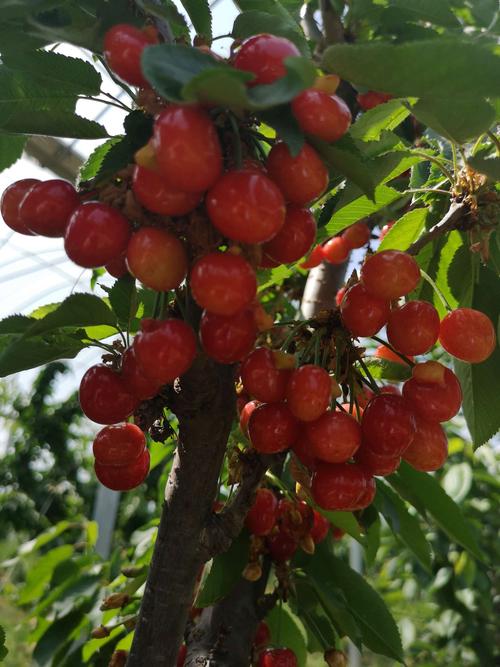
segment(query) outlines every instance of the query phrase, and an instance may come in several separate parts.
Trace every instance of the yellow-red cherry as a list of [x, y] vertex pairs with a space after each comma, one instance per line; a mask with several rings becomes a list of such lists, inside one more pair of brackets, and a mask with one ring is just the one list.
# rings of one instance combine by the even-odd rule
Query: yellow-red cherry
[[155, 213], [167, 216], [182, 216], [194, 210], [200, 202], [203, 193], [195, 192], [183, 192], [178, 189], [170, 187], [157, 172], [138, 165], [134, 168], [132, 184], [132, 189], [137, 200], [148, 210]]
[[448, 444], [446, 435], [440, 423], [433, 421], [429, 421], [417, 415], [416, 418], [416, 432], [413, 441], [405, 451], [402, 458], [414, 468], [420, 471], [427, 472], [435, 471], [443, 466], [448, 456]]
[[104, 424], [114, 424], [126, 420], [134, 411], [139, 401], [128, 390], [121, 376], [109, 367], [102, 364], [97, 364], [88, 369], [81, 381], [79, 391], [79, 398], [81, 409], [88, 418], [97, 423]]
[[338, 464], [322, 462], [318, 462], [313, 476], [311, 490], [314, 501], [323, 509], [343, 511], [349, 510], [355, 506], [366, 489], [368, 478], [366, 471], [359, 465], [355, 463], [344, 463]]
[[259, 536], [268, 535], [274, 527], [276, 522], [278, 506], [278, 500], [273, 492], [269, 489], [263, 488], [259, 488], [256, 492], [254, 501], [245, 519], [245, 524], [250, 533]]
[[433, 305], [425, 301], [414, 300], [409, 302], [398, 308], [393, 309], [389, 316], [387, 324], [387, 334], [388, 340], [395, 349], [407, 356], [423, 354], [429, 351], [438, 339], [440, 324], [438, 312]]
[[386, 323], [390, 314], [390, 302], [386, 300], [376, 297], [369, 293], [361, 283], [357, 283], [348, 289], [344, 295], [340, 307], [341, 314], [344, 324], [354, 336], [372, 336], [378, 332]]
[[310, 88], [297, 95], [291, 103], [292, 111], [299, 125], [304, 132], [327, 142], [334, 142], [341, 138], [348, 130], [352, 119], [350, 110], [346, 103], [339, 96], [331, 95], [324, 91]]
[[293, 205], [289, 205], [286, 210], [286, 215], [284, 225], [276, 235], [269, 241], [263, 245], [262, 250], [265, 256], [269, 257], [281, 264], [285, 264], [295, 262], [308, 252], [315, 240], [316, 236], [316, 222], [314, 217], [308, 209], [301, 208]]
[[496, 336], [493, 324], [489, 317], [480, 311], [469, 308], [458, 308], [445, 316], [440, 325], [439, 338], [441, 344], [448, 353], [461, 360], [471, 363], [481, 363], [490, 357], [496, 346]]
[[254, 86], [260, 84], [269, 84], [285, 76], [286, 72], [284, 60], [292, 56], [300, 56], [299, 50], [291, 41], [285, 38], [265, 33], [253, 36], [245, 40], [233, 59], [233, 66], [237, 69], [249, 72], [255, 75], [255, 78], [248, 82], [247, 86]]
[[331, 463], [345, 463], [355, 454], [361, 443], [361, 427], [355, 418], [344, 412], [336, 410], [328, 410], [316, 420], [305, 425], [305, 433], [307, 440], [310, 444], [311, 454], [317, 459]]
[[139, 427], [131, 423], [122, 423], [118, 424], [105, 426], [96, 436], [93, 443], [93, 453], [97, 462], [104, 465], [127, 465], [135, 461], [143, 453], [146, 446], [146, 440], [144, 434]]
[[414, 258], [407, 253], [396, 250], [383, 250], [370, 256], [363, 265], [360, 272], [360, 281], [368, 292], [375, 297], [389, 301], [396, 299], [407, 294], [417, 287], [420, 278], [420, 269]]
[[351, 248], [345, 240], [343, 236], [337, 236], [328, 240], [323, 246], [323, 259], [334, 265], [346, 262], [349, 256]]
[[125, 350], [122, 358], [121, 375], [129, 392], [135, 396], [141, 401], [150, 399], [157, 395], [161, 387], [161, 383], [151, 379], [144, 371], [142, 367], [138, 363], [136, 355], [135, 348], [132, 346]]
[[20, 218], [19, 210], [21, 202], [27, 194], [36, 184], [41, 182], [37, 179], [26, 178], [16, 181], [7, 187], [3, 192], [0, 203], [0, 211], [5, 224], [13, 230], [24, 235], [34, 235], [34, 232], [30, 230]]
[[124, 81], [135, 86], [146, 87], [148, 84], [142, 73], [141, 56], [144, 49], [149, 45], [157, 43], [158, 39], [151, 31], [141, 30], [129, 24], [117, 24], [108, 30], [104, 37], [104, 56], [109, 67]]
[[366, 223], [360, 221], [344, 229], [341, 236], [351, 249], [355, 249], [360, 248], [367, 244], [371, 237], [371, 230]]
[[219, 315], [208, 311], [204, 311], [200, 323], [200, 339], [205, 352], [211, 357], [220, 363], [231, 364], [241, 360], [248, 355], [255, 343], [257, 335], [257, 328], [253, 311], [249, 308], [240, 311], [234, 315], [230, 316]]
[[302, 421], [309, 422], [316, 420], [326, 411], [331, 401], [332, 387], [332, 381], [327, 371], [319, 366], [311, 364], [307, 364], [300, 367], [292, 372], [287, 388], [287, 400], [289, 408], [296, 418]]
[[71, 183], [60, 179], [52, 179], [37, 183], [30, 189], [22, 200], [19, 207], [19, 219], [22, 224], [36, 234], [49, 237], [63, 237], [72, 212], [80, 205], [80, 197]]
[[277, 403], [267, 404], [259, 405], [251, 414], [248, 424], [248, 432], [250, 440], [254, 449], [261, 453], [269, 454], [284, 451], [292, 446], [298, 437], [299, 431], [299, 427], [297, 421], [285, 403]]
[[270, 349], [263, 347], [259, 347], [250, 353], [243, 362], [240, 369], [240, 374], [244, 389], [252, 396], [259, 401], [269, 403], [285, 401], [287, 387], [291, 374], [291, 370], [284, 370], [276, 368], [274, 356]]
[[285, 142], [278, 142], [273, 147], [268, 155], [267, 166], [269, 177], [277, 184], [287, 201], [300, 206], [304, 206], [320, 197], [326, 190], [329, 179], [328, 171], [320, 156], [309, 144], [305, 143], [299, 153], [294, 158]]
[[157, 291], [167, 291], [177, 288], [187, 276], [188, 262], [186, 251], [182, 242], [175, 236], [166, 230], [154, 227], [142, 227], [132, 235], [127, 245], [126, 258], [128, 268], [131, 274], [139, 280], [147, 287]]
[[403, 395], [408, 401], [415, 413], [430, 421], [442, 422], [450, 420], [459, 411], [462, 400], [462, 392], [459, 380], [455, 374], [449, 368], [443, 368], [443, 382], [423, 382], [414, 377], [406, 381], [403, 386]]

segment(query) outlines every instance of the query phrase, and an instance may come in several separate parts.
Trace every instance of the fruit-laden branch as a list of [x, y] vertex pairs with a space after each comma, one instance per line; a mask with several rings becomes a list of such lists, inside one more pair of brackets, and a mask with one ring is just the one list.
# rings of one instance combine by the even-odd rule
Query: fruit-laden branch
[[452, 203], [446, 215], [435, 225], [410, 246], [406, 251], [409, 255], [417, 255], [423, 247], [435, 239], [459, 227], [464, 222], [466, 217], [470, 214], [470, 209], [468, 205], [463, 203]]

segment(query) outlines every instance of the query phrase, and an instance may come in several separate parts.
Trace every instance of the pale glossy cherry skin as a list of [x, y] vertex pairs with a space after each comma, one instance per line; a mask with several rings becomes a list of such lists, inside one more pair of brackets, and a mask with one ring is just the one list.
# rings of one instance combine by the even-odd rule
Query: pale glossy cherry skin
[[416, 300], [407, 303], [401, 307], [393, 309], [390, 314], [387, 325], [387, 337], [393, 347], [407, 356], [424, 354], [430, 350], [438, 339], [440, 324], [438, 312], [431, 303]]
[[257, 334], [257, 327], [252, 309], [245, 309], [232, 316], [224, 316], [204, 311], [200, 324], [200, 339], [202, 346], [207, 354], [220, 363], [231, 364], [241, 360], [250, 353], [254, 345]]
[[383, 250], [369, 257], [362, 266], [360, 273], [360, 281], [368, 292], [372, 295], [388, 301], [404, 296], [416, 288], [420, 279], [420, 270], [418, 264], [412, 256], [404, 252], [396, 250]]
[[403, 395], [411, 406], [412, 410], [425, 419], [431, 421], [442, 422], [450, 420], [459, 411], [462, 400], [462, 392], [459, 380], [453, 372], [449, 369], [445, 367], [443, 383], [433, 382], [420, 382], [413, 377], [406, 381], [403, 386]]
[[206, 198], [206, 207], [208, 215], [212, 223], [223, 235], [232, 240], [252, 244], [263, 243], [273, 238], [284, 225], [286, 210], [283, 196], [276, 184], [263, 173], [253, 170], [233, 170], [225, 173], [210, 190]]
[[269, 84], [285, 76], [286, 72], [284, 60], [289, 57], [301, 55], [298, 49], [289, 39], [264, 33], [250, 37], [242, 45], [233, 59], [233, 66], [237, 69], [253, 73], [256, 77], [246, 85], [251, 86], [262, 84]]
[[290, 409], [297, 419], [306, 422], [310, 422], [319, 418], [327, 409], [331, 400], [332, 386], [331, 379], [327, 371], [316, 365], [308, 364], [294, 370], [290, 378], [287, 388], [287, 401]]
[[150, 33], [139, 29], [134, 26], [126, 24], [116, 24], [106, 32], [104, 40], [104, 56], [110, 68], [124, 81], [135, 86], [145, 87], [149, 84], [142, 74], [141, 61], [141, 55], [143, 50], [148, 46], [157, 42], [157, 40], [153, 39]]
[[334, 142], [341, 138], [348, 130], [352, 119], [349, 108], [342, 98], [335, 95], [331, 96], [327, 92], [310, 88], [301, 93], [291, 102], [292, 111], [303, 131], [327, 142]]
[[310, 210], [291, 205], [287, 207], [285, 221], [283, 226], [277, 234], [269, 241], [263, 245], [262, 250], [264, 254], [281, 264], [285, 264], [295, 262], [308, 252], [315, 240], [316, 236], [316, 221]]
[[427, 472], [435, 471], [443, 466], [448, 456], [448, 445], [446, 435], [441, 425], [437, 422], [426, 420], [417, 415], [416, 423], [417, 427], [414, 439], [403, 455], [403, 459], [414, 468], [420, 471]]
[[450, 313], [442, 320], [439, 335], [440, 343], [447, 352], [457, 358], [470, 363], [480, 363], [488, 359], [495, 349], [496, 345], [496, 336], [493, 324], [487, 315], [477, 310], [469, 308], [458, 308]]
[[390, 302], [376, 297], [368, 293], [361, 283], [357, 283], [346, 291], [340, 306], [341, 314], [344, 324], [354, 336], [371, 336], [377, 333], [386, 323], [390, 313]]
[[296, 157], [292, 156], [287, 145], [283, 142], [278, 142], [273, 147], [268, 155], [267, 166], [269, 177], [277, 184], [287, 201], [300, 206], [304, 206], [318, 198], [325, 192], [329, 179], [328, 171], [319, 154], [307, 142]]
[[192, 192], [183, 192], [177, 189], [169, 187], [159, 174], [149, 169], [137, 165], [134, 169], [132, 184], [132, 189], [137, 200], [147, 209], [151, 212], [167, 216], [180, 216], [185, 215], [194, 210], [201, 201], [202, 193]]
[[126, 258], [128, 268], [131, 274], [139, 280], [147, 287], [157, 291], [167, 291], [177, 288], [187, 276], [188, 262], [186, 251], [182, 242], [175, 236], [166, 230], [154, 227], [142, 227], [133, 234], [128, 243]]
[[139, 427], [131, 423], [122, 423], [120, 424], [105, 426], [97, 435], [93, 443], [93, 453], [97, 462], [103, 465], [127, 465], [135, 461], [143, 453], [146, 446], [146, 440], [144, 434]]
[[253, 504], [248, 513], [245, 520], [245, 524], [250, 533], [259, 536], [268, 535], [274, 527], [276, 522], [278, 506], [278, 500], [275, 495], [271, 490], [263, 488], [258, 488], [255, 497]]
[[274, 403], [270, 404], [262, 404], [253, 411], [248, 422], [248, 432], [250, 440], [254, 449], [261, 453], [276, 453], [284, 451], [293, 445], [299, 434], [299, 425], [285, 403]]
[[329, 239], [323, 246], [323, 256], [325, 260], [334, 265], [346, 262], [350, 253], [350, 247], [343, 237], [344, 236], [339, 236]]
[[326, 510], [336, 510], [340, 511], [349, 510], [357, 504], [366, 488], [368, 477], [366, 472], [360, 465], [347, 463], [337, 464], [318, 462], [313, 478], [311, 490], [313, 498], [318, 505]]
[[292, 371], [277, 369], [275, 363], [273, 354], [270, 349], [264, 347], [260, 347], [251, 352], [241, 365], [240, 372], [241, 379], [245, 390], [257, 400], [268, 403], [281, 402], [285, 400], [287, 387], [290, 377]]
[[411, 404], [401, 396], [390, 394], [379, 394], [370, 400], [364, 410], [361, 422], [364, 446], [368, 447], [376, 454], [394, 459], [402, 455], [413, 439], [416, 428], [416, 423]]
[[312, 455], [319, 460], [331, 463], [345, 463], [355, 454], [361, 443], [361, 428], [355, 418], [343, 412], [329, 410], [316, 420], [307, 424], [305, 428], [305, 434], [310, 446]]
[[138, 459], [131, 463], [126, 465], [104, 465], [96, 461], [94, 466], [96, 475], [100, 482], [106, 487], [116, 491], [128, 491], [140, 485], [146, 478], [148, 474], [150, 465], [150, 456], [149, 451], [145, 449]]
[[49, 237], [63, 237], [70, 217], [80, 203], [80, 198], [74, 187], [69, 182], [59, 179], [51, 179], [34, 185], [26, 194], [19, 207], [19, 219], [22, 224], [36, 234]]
[[161, 387], [160, 383], [148, 377], [145, 373], [142, 367], [138, 363], [134, 346], [125, 349], [122, 359], [121, 375], [125, 383], [128, 390], [141, 401], [150, 399], [157, 395]]
[[209, 115], [201, 107], [184, 105], [185, 106], [171, 105], [156, 118], [153, 137], [153, 145], [159, 172], [171, 188], [187, 192], [201, 193], [213, 186], [222, 173], [222, 152], [216, 129]]
[[82, 410], [87, 417], [96, 423], [105, 424], [114, 424], [126, 420], [134, 411], [138, 403], [137, 399], [128, 391], [123, 380], [119, 374], [103, 364], [90, 367], [82, 378], [79, 391], [79, 399]]
[[29, 229], [21, 220], [19, 214], [19, 208], [22, 201], [27, 194], [36, 184], [41, 182], [37, 179], [21, 179], [8, 186], [3, 192], [0, 203], [0, 211], [6, 225], [15, 231], [24, 235], [34, 235], [34, 232]]

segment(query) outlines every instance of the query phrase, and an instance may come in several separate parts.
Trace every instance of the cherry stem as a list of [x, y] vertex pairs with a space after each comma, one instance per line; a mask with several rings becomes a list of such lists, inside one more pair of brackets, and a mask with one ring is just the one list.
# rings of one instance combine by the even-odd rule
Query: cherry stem
[[437, 285], [434, 281], [424, 270], [420, 269], [420, 272], [423, 278], [429, 283], [440, 300], [445, 309], [445, 310], [449, 311], [453, 310], [452, 308]]
[[237, 169], [241, 169], [243, 164], [242, 147], [241, 137], [239, 127], [236, 119], [233, 114], [230, 113], [228, 116], [233, 132], [233, 140], [234, 158]]
[[425, 233], [406, 249], [405, 253], [412, 255], [417, 255], [421, 249], [436, 238], [443, 235], [448, 232], [456, 229], [457, 225], [469, 212], [468, 206], [463, 203], [452, 203], [448, 211], [442, 219], [427, 232]]
[[421, 157], [425, 160], [432, 162], [438, 167], [450, 182], [450, 183], [454, 183], [454, 178], [452, 172], [448, 170], [442, 162], [437, 158], [422, 151], [413, 150], [410, 152], [414, 155]]
[[487, 130], [486, 135], [488, 136], [495, 146], [497, 154], [498, 155], [500, 156], [500, 141], [498, 137], [492, 132]]
[[377, 393], [380, 393], [380, 390], [376, 382], [370, 372], [368, 368], [364, 362], [361, 357], [358, 357], [358, 361], [362, 369], [366, 376], [366, 378], [364, 378], [372, 389]]
[[405, 363], [411, 367], [412, 367], [416, 364], [403, 354], [398, 351], [389, 343], [385, 341], [377, 336], [372, 336], [372, 339], [391, 350], [395, 354], [402, 359]]

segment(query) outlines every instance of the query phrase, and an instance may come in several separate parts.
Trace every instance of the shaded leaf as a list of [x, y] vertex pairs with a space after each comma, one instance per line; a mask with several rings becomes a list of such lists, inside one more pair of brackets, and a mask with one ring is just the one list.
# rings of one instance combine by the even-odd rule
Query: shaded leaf
[[363, 153], [358, 149], [356, 145], [350, 137], [344, 136], [338, 141], [331, 145], [315, 139], [310, 139], [310, 143], [317, 149], [330, 171], [331, 175], [335, 176], [340, 173], [361, 189], [373, 201], [376, 182], [374, 181], [372, 165]]
[[194, 28], [198, 35], [202, 35], [210, 41], [212, 37], [212, 19], [211, 12], [208, 0], [181, 0], [182, 5], [188, 14]]
[[379, 140], [383, 130], [393, 130], [402, 123], [411, 111], [398, 100], [389, 100], [389, 101], [365, 112], [352, 124], [349, 130], [349, 134], [354, 138], [365, 142], [370, 141]]
[[305, 665], [307, 657], [307, 643], [306, 633], [301, 619], [295, 615], [287, 604], [281, 604], [272, 609], [265, 619], [269, 627], [271, 634], [271, 642], [276, 645], [281, 645], [291, 649], [295, 653], [299, 667]]
[[13, 165], [22, 155], [26, 141], [25, 137], [0, 133], [0, 171], [2, 171]]

